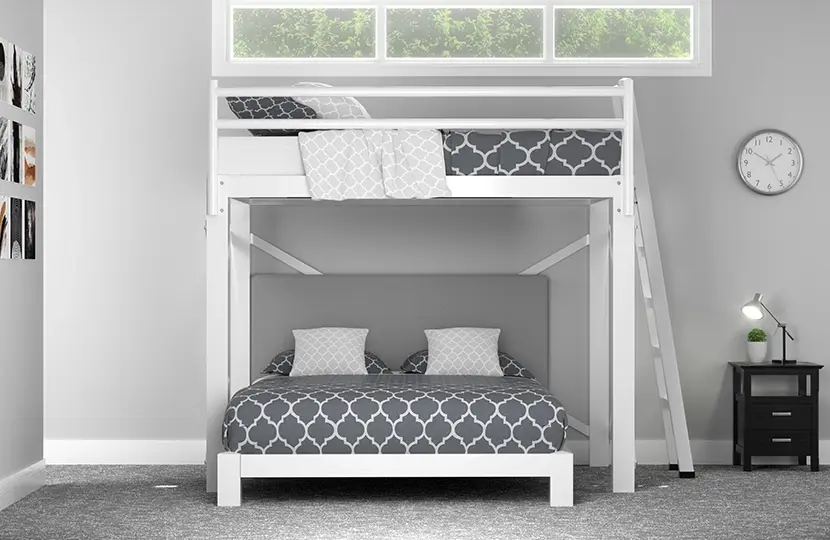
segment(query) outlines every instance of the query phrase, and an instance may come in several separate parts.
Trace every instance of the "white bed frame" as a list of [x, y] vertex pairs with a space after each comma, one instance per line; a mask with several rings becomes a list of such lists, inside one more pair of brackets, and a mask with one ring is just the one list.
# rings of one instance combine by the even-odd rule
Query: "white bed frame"
[[[220, 136], [220, 130], [275, 129], [612, 129], [624, 131], [622, 173], [614, 176], [447, 177], [453, 199], [541, 199], [548, 200], [579, 199], [590, 205], [589, 249], [590, 267], [589, 425], [579, 429], [590, 433], [590, 465], [611, 466], [614, 492], [633, 492], [635, 467], [635, 275], [634, 152], [635, 106], [633, 80], [624, 79], [615, 87], [551, 87], [243, 88], [220, 87], [218, 81], [212, 81], [210, 91], [210, 166], [208, 182], [207, 253], [207, 361], [206, 365], [207, 429], [207, 490], [216, 492], [219, 506], [241, 505], [241, 478], [434, 477], [549, 477], [551, 506], [573, 505], [573, 455], [566, 450], [554, 454], [438, 455], [242, 455], [224, 451], [221, 439], [223, 416], [231, 395], [251, 383], [250, 362], [250, 204], [284, 204], [287, 199], [309, 199], [310, 193], [298, 164], [280, 168], [297, 174], [271, 174], [269, 168], [284, 155], [286, 160], [296, 160], [296, 153], [264, 151], [292, 142]], [[262, 96], [408, 97], [586, 97], [615, 99], [623, 118], [597, 119], [416, 119], [346, 120], [220, 120], [218, 110], [220, 97], [247, 95]]]

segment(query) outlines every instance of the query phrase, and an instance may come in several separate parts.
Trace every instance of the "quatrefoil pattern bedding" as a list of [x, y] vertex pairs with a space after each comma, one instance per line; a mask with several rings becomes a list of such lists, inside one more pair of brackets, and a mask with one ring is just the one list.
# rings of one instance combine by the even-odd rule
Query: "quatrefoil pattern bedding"
[[554, 453], [564, 445], [567, 428], [567, 417], [563, 406], [535, 380], [507, 377], [397, 375], [369, 376], [350, 376], [268, 377], [237, 393], [230, 402], [224, 418], [223, 443], [226, 450], [246, 454], [454, 454], [495, 453], [499, 454]]
[[[511, 356], [503, 351], [498, 351], [499, 362], [502, 372], [505, 377], [517, 377], [521, 378], [536, 379], [532, 372]], [[401, 367], [402, 372], [413, 374], [426, 374], [429, 357], [428, 350], [424, 349], [409, 356], [404, 362]], [[367, 356], [367, 370], [369, 367], [369, 360]]]
[[[292, 349], [281, 352], [273, 358], [269, 364], [262, 372], [262, 374], [277, 374], [285, 376], [290, 376], [294, 364], [295, 350]], [[367, 374], [387, 374], [392, 372], [378, 356], [371, 352], [365, 350], [364, 355], [365, 366]]]
[[547, 175], [552, 176], [608, 176], [620, 174], [621, 158], [621, 132], [579, 130], [521, 131], [472, 131], [448, 130], [443, 132], [446, 169], [447, 175], [468, 176], [517, 176]]

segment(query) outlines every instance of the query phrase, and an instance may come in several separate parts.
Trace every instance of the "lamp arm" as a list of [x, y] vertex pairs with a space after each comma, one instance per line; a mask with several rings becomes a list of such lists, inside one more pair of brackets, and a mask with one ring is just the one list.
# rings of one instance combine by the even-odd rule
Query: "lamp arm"
[[780, 328], [782, 328], [786, 336], [788, 336], [791, 340], [795, 341], [794, 338], [786, 328], [786, 325], [782, 324], [780, 320], [778, 320], [775, 316], [767, 307], [764, 303], [759, 301], [760, 304], [766, 311], [775, 321]]

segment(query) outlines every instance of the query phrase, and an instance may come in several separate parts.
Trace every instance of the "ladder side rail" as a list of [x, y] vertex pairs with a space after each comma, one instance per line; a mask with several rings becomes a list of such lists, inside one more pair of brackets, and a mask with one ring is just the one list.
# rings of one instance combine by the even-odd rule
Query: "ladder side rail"
[[653, 305], [653, 298], [644, 247], [640, 219], [639, 210], [635, 207], [636, 225], [636, 243], [638, 266], [641, 283], [641, 290], [643, 295], [655, 372], [656, 383], [666, 439], [668, 461], [670, 470], [676, 470], [678, 462], [674, 425], [671, 416], [671, 411], [669, 407], [662, 353], [656, 323], [656, 317]]
[[637, 175], [636, 182], [636, 195], [647, 268], [650, 280], [655, 320], [662, 355], [667, 397], [672, 420], [673, 434], [667, 432], [666, 437], [674, 437], [681, 476], [694, 476], [694, 469], [676, 353], [665, 282], [652, 203], [638, 113], [635, 100], [635, 131], [638, 135], [635, 139], [635, 155]]

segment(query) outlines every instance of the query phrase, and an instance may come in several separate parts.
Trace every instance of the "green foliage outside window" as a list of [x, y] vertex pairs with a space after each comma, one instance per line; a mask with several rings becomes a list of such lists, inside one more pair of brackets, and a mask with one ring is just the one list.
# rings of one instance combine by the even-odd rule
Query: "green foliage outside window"
[[256, 8], [252, 9], [238, 9], [234, 11], [234, 57], [239, 58], [358, 58], [375, 56], [375, 9], [290, 9]]
[[[387, 56], [393, 58], [542, 58], [544, 38], [543, 10], [530, 8], [498, 8], [488, 9], [466, 8], [436, 8], [424, 9], [394, 8], [387, 12]], [[305, 9], [283, 8], [245, 8], [234, 10], [234, 57], [242, 58], [374, 58], [376, 42], [375, 9], [319, 8]], [[561, 58], [691, 58], [691, 10], [670, 8], [650, 9], [626, 8], [556, 9], [555, 36], [556, 57]]]
[[618, 9], [567, 9], [557, 10], [556, 29], [556, 56], [562, 58], [691, 58], [691, 11], [687, 9]]
[[540, 9], [391, 9], [388, 13], [387, 27], [388, 31], [388, 56], [394, 58], [542, 58], [544, 38], [544, 11]]

